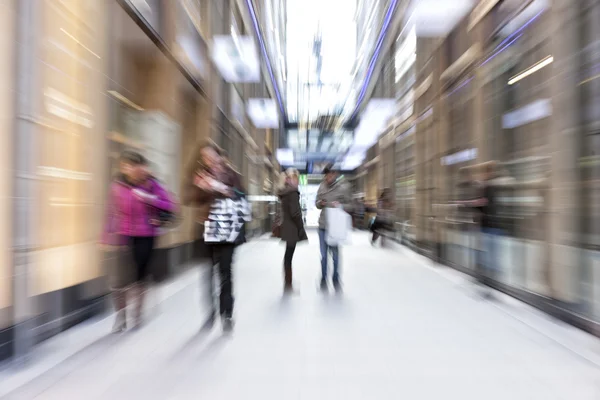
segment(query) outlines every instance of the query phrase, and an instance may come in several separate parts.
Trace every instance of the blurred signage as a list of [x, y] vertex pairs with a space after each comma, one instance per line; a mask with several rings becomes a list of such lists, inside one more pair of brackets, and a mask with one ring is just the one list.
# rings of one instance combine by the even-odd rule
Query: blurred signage
[[217, 35], [213, 37], [211, 56], [222, 77], [228, 82], [237, 82], [244, 83], [260, 81], [260, 63], [256, 46], [252, 36], [231, 35]]
[[272, 99], [256, 99], [248, 99], [248, 113], [253, 124], [256, 128], [263, 129], [270, 128], [275, 129], [279, 127], [279, 120], [276, 102]]
[[474, 148], [465, 150], [446, 156], [441, 158], [441, 165], [447, 166], [465, 162], [473, 160], [477, 158], [478, 151]]
[[192, 7], [193, 2], [186, 0], [179, 0], [177, 3], [177, 32], [175, 41], [174, 52], [177, 59], [197, 78], [202, 79], [206, 77], [206, 70], [208, 65], [206, 44], [201, 35], [199, 29], [199, 23], [196, 21], [199, 17], [199, 11], [197, 6]]
[[147, 23], [151, 27], [160, 35], [161, 33], [160, 24], [161, 4], [161, 0], [124, 0], [124, 3], [133, 9], [137, 11], [140, 15]]
[[548, 117], [552, 115], [552, 105], [550, 99], [540, 99], [525, 106], [511, 112], [504, 114], [502, 118], [502, 125], [504, 129], [511, 129]]

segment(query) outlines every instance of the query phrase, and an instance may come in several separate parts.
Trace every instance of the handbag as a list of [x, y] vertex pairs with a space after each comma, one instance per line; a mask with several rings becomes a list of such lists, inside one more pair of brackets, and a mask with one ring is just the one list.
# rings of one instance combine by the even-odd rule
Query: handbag
[[[154, 206], [154, 213], [155, 217], [153, 220], [155, 225], [161, 228], [165, 228], [172, 229], [177, 227], [182, 221], [180, 211], [179, 202], [173, 201], [177, 205], [176, 210], [178, 211], [170, 211], [159, 209]], [[172, 194], [170, 195], [173, 197], [176, 195]]]
[[275, 238], [281, 238], [281, 223], [276, 222], [276, 223], [273, 224], [272, 231], [272, 237]]
[[156, 225], [162, 228], [174, 228], [178, 226], [182, 221], [182, 219], [179, 213], [163, 210], [157, 209], [157, 214]]

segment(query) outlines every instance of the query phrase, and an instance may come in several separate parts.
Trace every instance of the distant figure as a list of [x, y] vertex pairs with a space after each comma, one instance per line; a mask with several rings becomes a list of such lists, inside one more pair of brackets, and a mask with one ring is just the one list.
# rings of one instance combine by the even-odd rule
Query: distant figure
[[359, 230], [363, 228], [363, 225], [365, 213], [365, 208], [364, 203], [360, 200], [362, 199], [355, 199], [353, 202], [352, 210], [353, 216], [353, 228]]
[[[474, 183], [475, 187], [481, 192], [480, 196], [474, 200], [463, 201], [462, 203], [480, 211], [480, 223], [484, 252], [478, 264], [480, 268], [478, 278], [482, 284], [489, 286], [496, 279], [500, 269], [499, 264], [498, 239], [505, 234], [499, 215], [498, 194], [501, 186], [512, 181], [509, 177], [500, 178], [495, 162], [484, 165], [483, 181]], [[490, 291], [485, 295], [491, 296]]]
[[281, 238], [286, 244], [286, 249], [284, 257], [284, 292], [289, 293], [293, 291], [293, 279], [292, 262], [297, 243], [308, 240], [303, 221], [300, 203], [300, 194], [298, 190], [299, 175], [297, 170], [293, 169], [289, 169], [282, 173], [278, 195], [281, 201], [281, 213], [282, 217], [281, 228]]
[[333, 285], [336, 290], [341, 290], [341, 284], [339, 268], [339, 246], [329, 246], [326, 241], [327, 218], [324, 209], [332, 207], [343, 207], [347, 210], [351, 203], [350, 188], [346, 181], [340, 177], [339, 173], [333, 169], [333, 164], [328, 164], [323, 171], [325, 176], [318, 190], [316, 200], [316, 208], [322, 210], [319, 219], [319, 235], [321, 258], [321, 265], [322, 273], [320, 286], [322, 290], [327, 290], [328, 286], [327, 282], [328, 268], [328, 255], [330, 251], [333, 259], [333, 270], [332, 281]]
[[377, 240], [381, 237], [381, 241], [382, 247], [385, 243], [385, 236], [381, 233], [393, 231], [394, 220], [393, 199], [393, 195], [390, 188], [385, 188], [382, 192], [378, 201], [377, 214], [371, 228], [373, 235], [371, 241], [372, 245], [376, 244]]

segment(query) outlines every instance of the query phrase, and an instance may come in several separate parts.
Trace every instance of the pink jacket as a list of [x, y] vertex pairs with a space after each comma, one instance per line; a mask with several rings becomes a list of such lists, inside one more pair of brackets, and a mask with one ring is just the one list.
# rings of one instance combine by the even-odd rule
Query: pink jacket
[[[107, 214], [107, 221], [102, 239], [102, 243], [110, 245], [121, 245], [126, 244], [127, 237], [140, 237], [157, 236], [160, 228], [150, 223], [152, 219], [158, 218], [158, 210], [174, 211], [175, 204], [164, 189], [157, 181], [152, 179], [146, 187], [132, 187], [121, 181], [115, 181], [111, 186]], [[143, 196], [138, 196], [133, 192], [137, 190], [142, 192]]]

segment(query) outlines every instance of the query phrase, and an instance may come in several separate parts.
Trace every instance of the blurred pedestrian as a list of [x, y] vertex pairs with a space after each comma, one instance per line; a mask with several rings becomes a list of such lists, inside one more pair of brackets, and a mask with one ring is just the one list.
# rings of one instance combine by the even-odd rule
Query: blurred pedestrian
[[326, 208], [337, 207], [343, 207], [348, 213], [351, 203], [350, 187], [343, 177], [334, 169], [331, 163], [324, 168], [324, 178], [319, 187], [316, 198], [316, 207], [322, 211], [319, 218], [319, 235], [321, 258], [321, 265], [322, 273], [320, 286], [322, 290], [327, 290], [328, 260], [328, 256], [331, 251], [333, 262], [333, 269], [332, 282], [335, 289], [340, 291], [341, 285], [339, 262], [339, 246], [332, 246], [328, 245], [326, 239], [327, 219]]
[[116, 311], [116, 318], [113, 328], [114, 333], [126, 330], [127, 324], [126, 308], [129, 296], [134, 297], [134, 318], [136, 327], [142, 323], [142, 313], [147, 284], [147, 279], [150, 274], [149, 267], [156, 238], [160, 229], [161, 211], [174, 212], [175, 204], [160, 183], [149, 173], [147, 160], [139, 153], [127, 151], [120, 156], [119, 173], [111, 186], [108, 211], [107, 215], [108, 219], [103, 239], [104, 245], [119, 246], [119, 262], [112, 265], [110, 274], [112, 293]]
[[200, 249], [196, 253], [209, 259], [209, 270], [203, 277], [205, 283], [203, 291], [209, 307], [209, 316], [202, 328], [211, 328], [216, 320], [217, 312], [213, 298], [214, 290], [214, 268], [218, 269], [220, 283], [219, 304], [219, 313], [221, 317], [224, 331], [231, 331], [233, 327], [233, 314], [234, 306], [232, 264], [235, 248], [246, 241], [245, 222], [250, 220], [251, 214], [239, 176], [223, 156], [222, 150], [212, 142], [201, 143], [194, 153], [192, 163], [189, 167], [184, 192], [184, 203], [199, 206], [200, 210], [197, 220], [200, 237], [199, 243]]
[[[488, 286], [496, 280], [499, 272], [500, 272], [499, 261], [500, 254], [498, 253], [499, 237], [506, 235], [499, 214], [498, 197], [499, 191], [502, 184], [495, 162], [489, 162], [481, 166], [483, 167], [483, 181], [474, 184], [480, 188], [481, 194], [477, 199], [461, 203], [478, 209], [480, 213], [480, 221], [481, 237], [484, 251], [480, 259], [477, 264], [479, 268], [478, 277], [481, 283]], [[486, 294], [489, 298], [492, 294], [488, 292]]]
[[385, 242], [385, 236], [392, 232], [394, 227], [394, 223], [393, 196], [390, 188], [385, 188], [380, 195], [379, 202], [378, 200], [377, 214], [371, 228], [373, 234], [371, 241], [372, 245], [375, 245], [378, 239], [381, 238], [381, 245], [384, 246]]
[[282, 240], [286, 243], [286, 249], [284, 257], [284, 291], [288, 293], [293, 291], [293, 285], [292, 262], [297, 243], [308, 240], [303, 221], [303, 215], [300, 203], [300, 194], [298, 189], [299, 177], [298, 171], [294, 169], [289, 169], [281, 174], [280, 183], [278, 194], [281, 201], [281, 216], [282, 216], [280, 236]]

